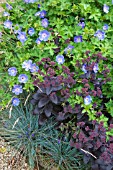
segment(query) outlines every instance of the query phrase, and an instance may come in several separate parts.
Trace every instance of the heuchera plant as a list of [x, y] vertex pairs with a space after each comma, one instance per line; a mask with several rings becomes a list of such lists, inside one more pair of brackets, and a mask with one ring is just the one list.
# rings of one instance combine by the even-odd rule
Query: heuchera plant
[[[35, 94], [31, 97], [33, 98], [31, 101], [32, 104], [35, 105], [35, 108], [33, 112], [34, 114], [38, 114], [39, 116], [39, 121], [41, 125], [44, 121], [46, 119], [52, 115], [55, 115], [56, 119], [60, 121], [62, 121], [69, 117], [69, 113], [72, 112], [72, 108], [71, 107], [67, 101], [70, 95], [70, 90], [73, 86], [75, 84], [75, 80], [73, 79], [74, 73], [72, 72], [70, 72], [70, 70], [68, 67], [59, 65], [55, 62], [51, 61], [50, 58], [44, 58], [40, 61], [42, 62], [38, 62], [38, 65], [40, 65], [40, 68], [44, 68], [44, 72], [43, 70], [39, 69], [38, 74], [41, 76], [39, 77], [35, 75], [34, 77], [33, 75], [34, 85], [39, 88], [38, 89]], [[58, 61], [57, 62], [61, 63], [62, 56], [60, 56]], [[58, 59], [58, 55], [56, 58]], [[41, 81], [42, 78], [42, 83]]]
[[[113, 166], [113, 137], [110, 137], [107, 141], [106, 130], [103, 125], [103, 122], [97, 123], [97, 121], [91, 121], [89, 122], [79, 122], [77, 125], [77, 127], [72, 139], [70, 142], [71, 146], [72, 146], [80, 150], [84, 155], [84, 163], [86, 164], [90, 162], [92, 170], [112, 170]], [[112, 128], [112, 125], [109, 126]]]

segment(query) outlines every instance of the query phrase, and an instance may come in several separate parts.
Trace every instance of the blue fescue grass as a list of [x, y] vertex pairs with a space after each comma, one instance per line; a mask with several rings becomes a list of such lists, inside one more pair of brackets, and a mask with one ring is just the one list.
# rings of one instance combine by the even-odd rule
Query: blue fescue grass
[[44, 125], [40, 127], [38, 124], [38, 116], [36, 116], [32, 115], [32, 106], [30, 105], [25, 105], [27, 106], [15, 107], [13, 108], [11, 112], [11, 117], [9, 120], [7, 117], [9, 113], [8, 111], [7, 114], [5, 110], [5, 114], [6, 118], [5, 120], [4, 117], [1, 123], [2, 127], [0, 129], [0, 136], [1, 136], [12, 146], [18, 151], [22, 151], [21, 152], [26, 158], [32, 170], [35, 167], [37, 159], [37, 150], [43, 146], [44, 146], [43, 142], [47, 136], [50, 126]]
[[[50, 167], [51, 165], [52, 167], [51, 163], [52, 164], [58, 168], [58, 170], [85, 170], [85, 168], [86, 168], [82, 162], [82, 156], [80, 152], [79, 152], [74, 148], [73, 148], [70, 146], [69, 137], [66, 137], [62, 134], [58, 134], [60, 133], [56, 130], [54, 130], [52, 129], [50, 133], [49, 138], [46, 138], [44, 147], [42, 151], [43, 155], [45, 155], [44, 160], [45, 161], [50, 162]], [[48, 168], [49, 170], [49, 167]]]

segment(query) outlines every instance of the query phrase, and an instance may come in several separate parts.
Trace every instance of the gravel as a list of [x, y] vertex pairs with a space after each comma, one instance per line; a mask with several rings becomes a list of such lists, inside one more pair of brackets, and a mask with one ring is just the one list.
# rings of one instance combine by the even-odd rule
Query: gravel
[[0, 170], [29, 170], [29, 169], [25, 161], [25, 160], [19, 152], [17, 154], [16, 150], [12, 149], [0, 136]]

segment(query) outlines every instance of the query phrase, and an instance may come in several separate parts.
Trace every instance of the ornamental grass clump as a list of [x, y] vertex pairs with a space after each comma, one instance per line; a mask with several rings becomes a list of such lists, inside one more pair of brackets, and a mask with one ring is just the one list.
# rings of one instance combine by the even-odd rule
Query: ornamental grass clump
[[[52, 129], [50, 133], [49, 138], [46, 138], [44, 148], [42, 149], [43, 157], [45, 158], [44, 161], [46, 162], [50, 162], [50, 164], [47, 168], [47, 164], [45, 168], [49, 170], [50, 168], [51, 167], [62, 170], [85, 170], [86, 168], [86, 166], [83, 164], [82, 155], [81, 153], [77, 151], [77, 149], [71, 147], [69, 141], [69, 136], [66, 137], [65, 134], [61, 133], [58, 132], [60, 131], [54, 130]], [[88, 169], [88, 164], [87, 166]], [[44, 166], [44, 163], [43, 164]]]
[[43, 144], [45, 139], [48, 135], [48, 133], [53, 125], [49, 122], [49, 127], [47, 124], [40, 127], [38, 123], [38, 116], [36, 115], [32, 116], [32, 109], [33, 111], [32, 105], [31, 105], [27, 103], [26, 106], [22, 106], [24, 105], [14, 107], [11, 112], [9, 109], [3, 113], [1, 118], [2, 118], [0, 122], [0, 136], [5, 139], [6, 142], [22, 154], [26, 159], [26, 161], [29, 165], [31, 169], [39, 165], [38, 164], [37, 151], [42, 149], [40, 148], [44, 146], [44, 144]]

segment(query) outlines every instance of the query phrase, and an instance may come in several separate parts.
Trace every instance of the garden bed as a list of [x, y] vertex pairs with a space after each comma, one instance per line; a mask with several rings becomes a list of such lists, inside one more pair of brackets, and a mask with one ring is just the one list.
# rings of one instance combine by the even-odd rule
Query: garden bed
[[113, 43], [112, 39], [113, 29], [113, 2], [102, 0], [76, 0], [76, 2], [72, 0], [17, 0], [13, 2], [9, 0], [5, 3], [2, 3], [3, 11], [0, 20], [0, 41], [1, 45], [0, 54], [0, 61], [1, 65], [0, 70], [0, 133], [1, 139], [0, 153], [2, 158], [2, 169], [12, 169], [21, 167], [21, 169], [40, 170], [50, 170], [113, 170], [113, 78]]

